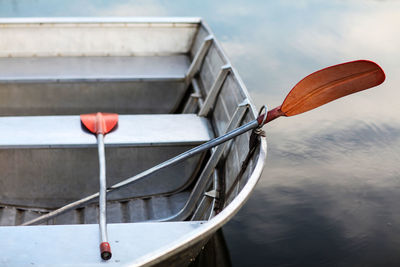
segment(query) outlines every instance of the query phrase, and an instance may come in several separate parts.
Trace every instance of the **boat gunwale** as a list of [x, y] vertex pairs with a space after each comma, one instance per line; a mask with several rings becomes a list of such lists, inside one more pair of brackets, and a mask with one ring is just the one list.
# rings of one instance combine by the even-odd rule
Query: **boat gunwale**
[[92, 83], [97, 82], [101, 83], [114, 82], [185, 82], [185, 76], [177, 76], [163, 77], [153, 75], [155, 76], [139, 77], [134, 77], [130, 76], [124, 77], [123, 76], [117, 77], [118, 76], [112, 77], [98, 78], [94, 77], [84, 78], [64, 77], [60, 78], [50, 78], [45, 76], [41, 77], [34, 77], [18, 78], [14, 77], [4, 78], [0, 78], [0, 84], [14, 84], [18, 83], [22, 84], [27, 83], [80, 83], [78, 82], [86, 83], [90, 82]]
[[34, 17], [4, 18], [0, 18], [0, 24], [25, 24], [25, 23], [30, 25], [35, 24], [72, 24], [76, 23], [83, 24], [89, 24], [93, 23], [98, 24], [115, 24], [113, 23], [119, 24], [123, 23], [136, 24], [141, 24], [145, 23], [154, 24], [194, 24], [201, 25], [202, 21], [201, 17], [102, 17], [97, 17]]

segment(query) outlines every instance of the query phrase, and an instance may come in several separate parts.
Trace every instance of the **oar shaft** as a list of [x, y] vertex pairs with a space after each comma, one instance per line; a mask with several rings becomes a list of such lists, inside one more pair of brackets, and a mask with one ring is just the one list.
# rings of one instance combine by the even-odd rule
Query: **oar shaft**
[[145, 171], [125, 180], [110, 187], [109, 190], [112, 191], [120, 189], [138, 180], [143, 178], [171, 165], [176, 164], [184, 160], [218, 145], [219, 145], [240, 135], [250, 130], [257, 128], [259, 124], [256, 119], [238, 128], [231, 131], [226, 134], [209, 141], [187, 151], [180, 154], [175, 157], [161, 163]]
[[98, 148], [99, 168], [99, 182], [100, 186], [99, 191], [99, 223], [101, 243], [100, 246], [101, 253], [101, 257], [105, 260], [111, 259], [111, 251], [110, 246], [108, 242], [106, 214], [106, 164], [105, 157], [104, 138], [103, 134], [98, 134], [97, 137]]
[[106, 168], [105, 161], [104, 142], [104, 138], [102, 134], [98, 134], [97, 138], [98, 140], [98, 147], [99, 169], [99, 182], [100, 186], [99, 191], [99, 223], [101, 235], [101, 240], [102, 242], [106, 242], [108, 240], [107, 236], [106, 225]]

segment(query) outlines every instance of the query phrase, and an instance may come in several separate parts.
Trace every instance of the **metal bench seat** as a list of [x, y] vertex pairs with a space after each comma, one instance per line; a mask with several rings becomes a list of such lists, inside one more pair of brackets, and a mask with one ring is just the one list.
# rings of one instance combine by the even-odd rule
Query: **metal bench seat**
[[185, 93], [184, 79], [190, 64], [190, 58], [184, 54], [162, 56], [116, 56], [56, 57], [18, 57], [14, 58], [0, 57], [0, 115], [69, 115], [94, 112], [98, 110], [123, 114], [172, 113], [178, 106]]
[[84, 81], [121, 80], [154, 79], [169, 79], [182, 80], [185, 76], [188, 67], [190, 63], [187, 55], [179, 55], [161, 56], [115, 56], [65, 57], [28, 57], [4, 58], [0, 57], [0, 82], [50, 82], [55, 81], [62, 82], [79, 80]]
[[[98, 165], [96, 139], [94, 135], [84, 130], [81, 124], [79, 116], [38, 116], [22, 117], [0, 117], [0, 124], [2, 128], [0, 135], [0, 167], [2, 171], [0, 175], [0, 204], [22, 207], [29, 207], [50, 209], [58, 207], [91, 194], [98, 191]], [[109, 186], [134, 175], [214, 137], [207, 119], [191, 114], [178, 114], [176, 115], [120, 115], [118, 127], [105, 137], [107, 169], [107, 180]], [[114, 193], [109, 194], [108, 198], [112, 201], [137, 197], [171, 194], [185, 188], [194, 178], [204, 155], [199, 155], [173, 166], [165, 169]]]

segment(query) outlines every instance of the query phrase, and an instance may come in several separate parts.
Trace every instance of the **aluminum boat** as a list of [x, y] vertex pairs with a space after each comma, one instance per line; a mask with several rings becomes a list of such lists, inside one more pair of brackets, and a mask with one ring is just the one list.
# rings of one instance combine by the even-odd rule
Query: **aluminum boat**
[[0, 186], [0, 266], [119, 266], [188, 265], [198, 254], [213, 234], [235, 215], [249, 197], [261, 175], [266, 157], [266, 138], [255, 134], [256, 142], [250, 142], [252, 132], [248, 132], [218, 146], [130, 182], [118, 190], [107, 192], [107, 212], [108, 234], [113, 256], [106, 262], [99, 257], [99, 207], [97, 198], [91, 199], [48, 219], [34, 222], [38, 218], [71, 203], [75, 203], [99, 191], [99, 162], [97, 156], [96, 136], [86, 130], [81, 123], [79, 114], [99, 112], [119, 113], [118, 127], [104, 137], [108, 187], [119, 184], [140, 173], [257, 118], [257, 112], [243, 83], [208, 26], [200, 18], [30, 18], [4, 19], [0, 20]]

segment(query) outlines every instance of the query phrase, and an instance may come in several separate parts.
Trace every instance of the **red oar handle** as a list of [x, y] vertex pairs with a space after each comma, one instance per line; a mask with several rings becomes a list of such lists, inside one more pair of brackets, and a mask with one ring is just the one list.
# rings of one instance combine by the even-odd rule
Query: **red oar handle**
[[112, 256], [110, 244], [107, 242], [103, 242], [100, 244], [101, 258], [104, 260], [109, 260]]
[[266, 120], [263, 122], [265, 114], [261, 114], [257, 119], [257, 121], [259, 125], [259, 127], [261, 127], [265, 124], [281, 116], [285, 116], [285, 113], [281, 110], [281, 106], [279, 106], [275, 108], [269, 111], [268, 111]]

